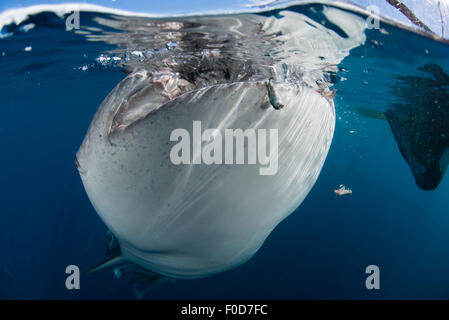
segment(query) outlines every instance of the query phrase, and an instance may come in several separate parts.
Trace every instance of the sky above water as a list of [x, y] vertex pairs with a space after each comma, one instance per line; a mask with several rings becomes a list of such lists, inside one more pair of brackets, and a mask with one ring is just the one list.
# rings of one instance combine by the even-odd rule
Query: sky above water
[[[146, 1], [138, 0], [92, 0], [88, 1], [78, 0], [67, 1], [55, 0], [0, 0], [0, 12], [8, 9], [25, 7], [38, 4], [84, 3], [89, 3], [122, 10], [155, 14], [166, 15], [194, 13], [202, 13], [238, 11], [247, 10], [249, 5], [273, 6], [299, 2], [312, 2], [306, 0], [302, 1], [272, 0], [228, 0], [224, 1], [214, 0], [194, 0], [190, 1], [180, 0], [169, 0], [165, 1], [155, 0]], [[412, 11], [437, 35], [449, 38], [449, 0], [403, 0], [402, 2]], [[364, 8], [374, 5], [379, 8], [379, 12], [381, 16], [387, 17], [403, 23], [409, 26], [411, 25], [410, 21], [394, 7], [385, 0], [352, 0], [347, 2], [355, 3]]]
[[44, 0], [46, 1], [28, 0], [0, 0], [0, 10], [5, 10], [11, 8], [16, 8], [29, 6], [37, 4], [57, 4], [67, 2], [90, 3], [108, 7], [130, 11], [142, 12], [160, 14], [176, 13], [177, 14], [195, 12], [224, 10], [228, 10], [234, 8], [241, 8], [240, 4], [244, 3], [246, 1], [236, 0], [219, 1], [213, 0], [199, 0], [189, 1], [181, 0], [159, 1], [149, 0], [151, 1], [121, 0], [112, 0], [70, 1]]

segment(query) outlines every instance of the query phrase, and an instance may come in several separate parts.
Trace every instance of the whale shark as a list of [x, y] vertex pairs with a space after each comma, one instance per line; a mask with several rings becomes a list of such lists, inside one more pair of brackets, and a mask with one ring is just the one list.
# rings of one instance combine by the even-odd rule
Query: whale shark
[[[129, 261], [166, 277], [187, 279], [206, 277], [240, 265], [254, 255], [275, 226], [298, 207], [315, 183], [326, 158], [333, 136], [335, 121], [334, 105], [321, 95], [310, 88], [283, 83], [270, 83], [284, 106], [280, 111], [270, 104], [266, 82], [241, 82], [216, 85], [186, 92], [164, 103], [164, 91], [147, 71], [140, 71], [128, 75], [109, 95], [100, 107], [76, 156], [76, 163], [86, 191], [95, 209], [106, 225], [116, 237], [120, 248], [120, 257], [114, 257], [114, 263]], [[278, 171], [273, 175], [260, 175], [257, 166], [249, 164], [231, 165], [197, 165], [192, 163], [176, 165], [170, 161], [170, 133], [179, 127], [192, 132], [192, 120], [201, 120], [204, 127], [215, 128], [224, 134], [224, 129], [278, 129]]]
[[439, 65], [432, 63], [428, 63], [418, 69], [428, 74], [430, 77], [396, 75], [397, 82], [393, 89], [393, 94], [397, 98], [397, 102], [391, 104], [385, 112], [362, 108], [357, 108], [355, 112], [368, 117], [387, 120], [391, 129], [400, 152], [411, 170], [418, 187], [427, 191], [435, 190], [440, 183], [447, 169], [449, 162], [449, 77]]
[[[323, 7], [323, 16], [341, 26], [341, 33], [330, 30], [300, 13], [282, 11], [272, 16], [246, 14], [242, 15], [191, 17], [167, 21], [134, 19], [126, 22], [103, 21], [125, 29], [135, 23], [149, 32], [157, 30], [158, 37], [143, 37], [139, 34], [117, 33], [94, 38], [119, 45], [117, 52], [123, 52], [127, 58], [124, 66], [126, 77], [112, 90], [99, 107], [77, 153], [75, 162], [88, 197], [99, 216], [116, 240], [116, 245], [109, 253], [106, 261], [88, 270], [84, 274], [114, 266], [116, 275], [130, 275], [148, 284], [160, 283], [169, 279], [193, 279], [211, 276], [238, 266], [249, 260], [259, 249], [276, 226], [299, 207], [317, 180], [332, 142], [335, 125], [334, 92], [330, 91], [327, 77], [352, 49], [365, 41], [363, 18], [333, 8]], [[242, 146], [245, 161], [226, 161], [228, 150], [224, 147], [221, 161], [217, 142], [230, 131], [244, 135], [244, 143], [235, 142], [230, 149], [234, 156]], [[175, 132], [192, 138], [188, 161], [172, 160], [173, 150], [178, 143]], [[155, 47], [162, 41], [176, 41], [176, 48], [127, 55], [127, 47]], [[265, 154], [276, 167], [272, 174], [261, 174], [261, 161], [252, 164], [256, 151], [258, 156]], [[195, 139], [195, 126], [199, 122], [204, 131], [201, 139]], [[195, 150], [214, 150], [206, 158]], [[250, 132], [256, 132], [257, 139], [250, 139]], [[203, 159], [219, 159], [211, 164]]]

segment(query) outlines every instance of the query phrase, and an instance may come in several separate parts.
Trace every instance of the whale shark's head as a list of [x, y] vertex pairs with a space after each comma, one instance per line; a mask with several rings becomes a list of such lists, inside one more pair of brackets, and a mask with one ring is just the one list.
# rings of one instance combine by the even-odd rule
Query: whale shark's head
[[[285, 107], [277, 111], [270, 103], [266, 82], [244, 82], [216, 85], [186, 92], [160, 105], [151, 103], [160, 98], [160, 91], [154, 89], [154, 80], [138, 73], [130, 75], [111, 92], [96, 114], [77, 156], [78, 167], [87, 194], [98, 214], [117, 238], [123, 255], [132, 262], [166, 276], [177, 278], [197, 278], [211, 275], [243, 263], [255, 253], [275, 226], [301, 203], [314, 184], [322, 167], [332, 140], [335, 122], [334, 104], [311, 88], [284, 84], [273, 84], [276, 95]], [[260, 165], [245, 163], [211, 163], [200, 162], [174, 163], [171, 157], [174, 145], [173, 132], [181, 129], [194, 139], [195, 121], [205, 129], [215, 129], [213, 141], [203, 140], [201, 148], [210, 148], [219, 138], [226, 136], [225, 130], [236, 130], [257, 132], [275, 130], [277, 134], [276, 145], [262, 146], [276, 158], [277, 170], [273, 175], [260, 175]], [[245, 142], [243, 154], [258, 159], [261, 151], [253, 150]], [[205, 158], [204, 152], [197, 154], [188, 146], [189, 159]], [[131, 83], [142, 87], [137, 91], [132, 89]], [[227, 154], [222, 147], [223, 157]]]

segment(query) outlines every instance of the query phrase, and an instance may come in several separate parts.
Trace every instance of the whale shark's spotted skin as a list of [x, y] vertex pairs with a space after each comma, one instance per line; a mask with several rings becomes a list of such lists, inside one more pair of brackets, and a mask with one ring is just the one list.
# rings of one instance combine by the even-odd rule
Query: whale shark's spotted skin
[[449, 164], [449, 77], [438, 65], [428, 64], [420, 69], [430, 74], [432, 78], [413, 76], [398, 76], [398, 82], [395, 93], [400, 102], [391, 105], [390, 109], [385, 112], [385, 116], [389, 123], [401, 153], [407, 162], [419, 187], [424, 190], [435, 190], [440, 183]]

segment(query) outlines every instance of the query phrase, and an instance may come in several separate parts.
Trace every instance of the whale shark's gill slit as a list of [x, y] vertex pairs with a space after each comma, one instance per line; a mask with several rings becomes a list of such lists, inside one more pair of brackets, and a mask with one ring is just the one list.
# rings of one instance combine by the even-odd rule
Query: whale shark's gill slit
[[86, 172], [81, 166], [80, 164], [77, 156], [76, 155], [74, 160], [75, 164], [75, 165], [80, 174], [85, 174]]
[[75, 160], [75, 165], [78, 170], [80, 169], [80, 165], [78, 160], [76, 156], [75, 155], [75, 159], [74, 162]]

